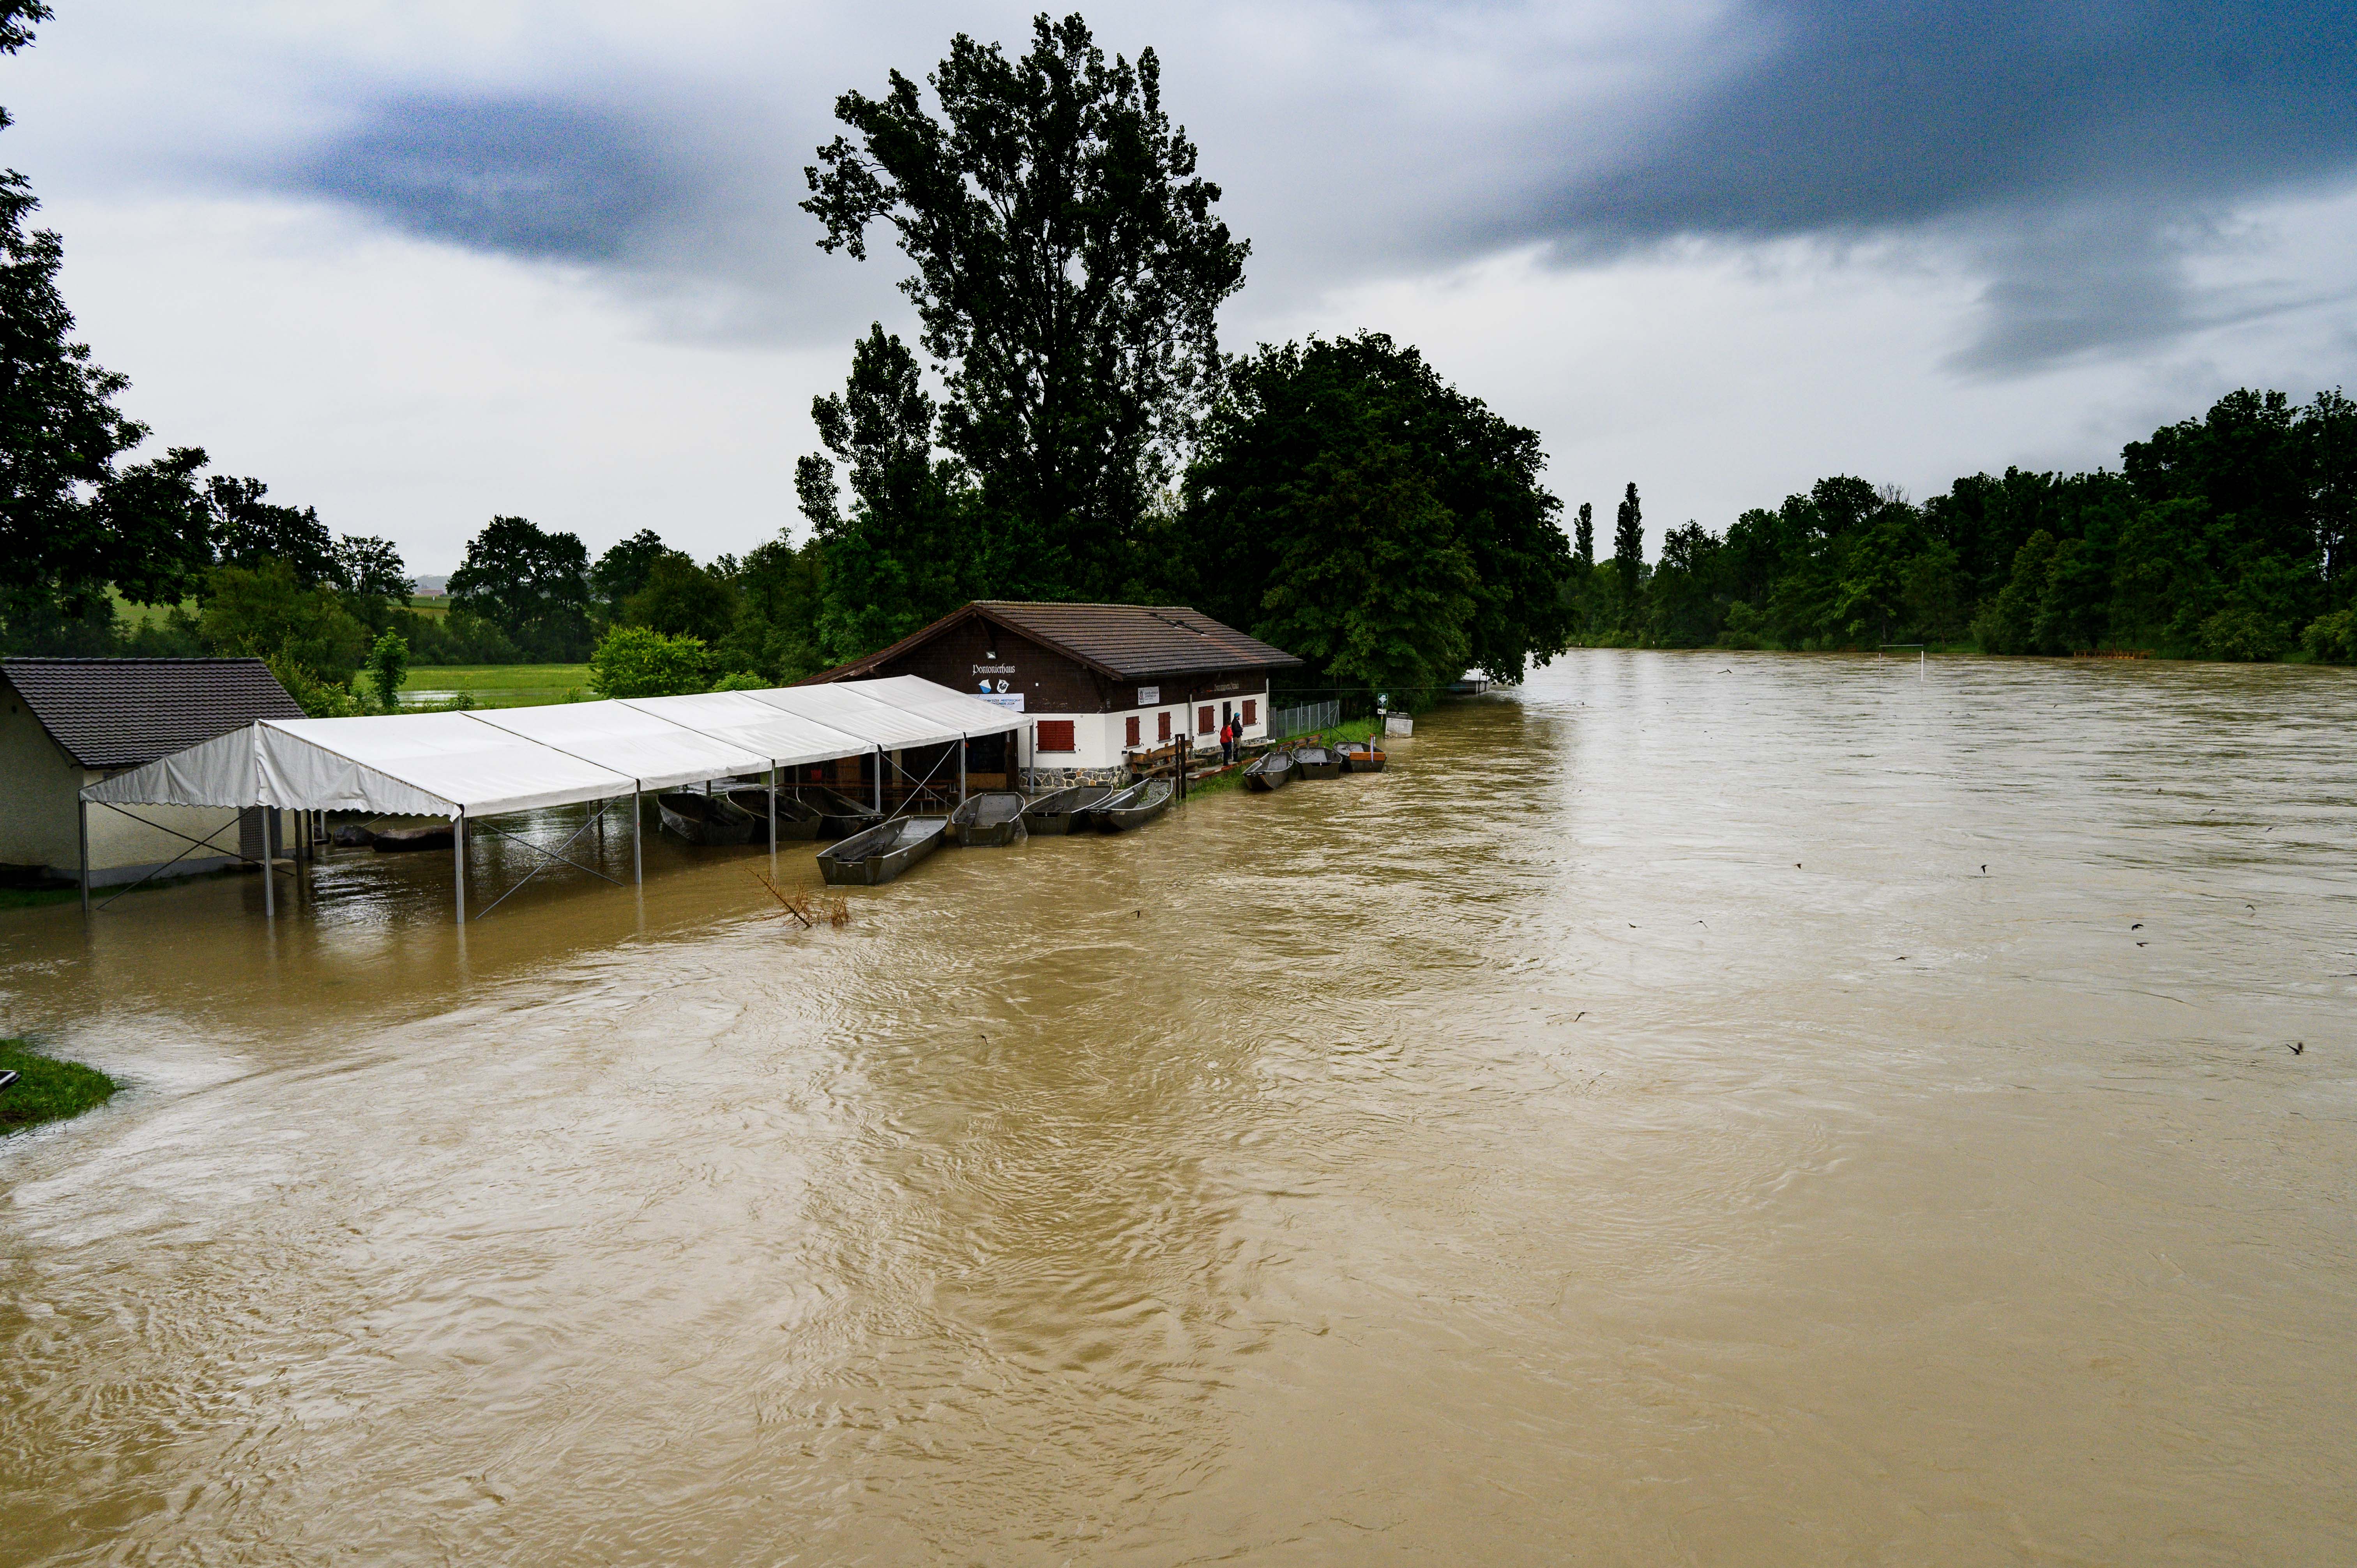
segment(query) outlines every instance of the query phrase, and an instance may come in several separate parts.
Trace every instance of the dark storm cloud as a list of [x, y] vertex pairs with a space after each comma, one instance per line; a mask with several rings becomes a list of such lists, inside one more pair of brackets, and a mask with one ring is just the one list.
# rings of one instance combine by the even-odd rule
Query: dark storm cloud
[[2153, 341], [2285, 305], [2201, 297], [2188, 282], [2185, 256], [2201, 242], [2202, 220], [2242, 199], [2357, 168], [2357, 6], [2341, 3], [2219, 4], [2217, 0], [2135, 0], [2131, 3], [1765, 0], [1722, 43], [1752, 58], [1683, 107], [1672, 107], [1638, 150], [1557, 188], [1530, 220], [1570, 253], [1682, 235], [1751, 239], [1917, 231], [1962, 241], [1990, 270], [1982, 334], [1953, 363], [1993, 374]]
[[[1442, 267], [1491, 251], [1541, 242], [1574, 264], [1667, 240], [1910, 237], [1969, 258], [1986, 281], [1977, 339], [1951, 363], [1986, 375], [2155, 343], [2285, 302], [2206, 296], [2187, 264], [2237, 204], [2357, 169], [2357, 4], [2204, 0], [1740, 0], [1714, 25], [1684, 11], [1622, 13], [1627, 28], [1550, 33], [1553, 13], [1370, 5], [1349, 26], [1299, 16], [1318, 44], [1269, 59], [1246, 52], [1220, 23], [1158, 13], [1101, 19], [1109, 48], [1162, 43], [1169, 92], [1230, 194], [1224, 209], [1254, 242], [1254, 297], [1265, 305], [1365, 277]], [[269, 182], [350, 203], [411, 231], [502, 253], [588, 263], [652, 297], [687, 302], [670, 319], [693, 335], [832, 336], [888, 302], [886, 277], [816, 252], [799, 167], [834, 129], [826, 107], [843, 85], [880, 86], [884, 60], [920, 70], [956, 24], [942, 16], [918, 46], [905, 25], [830, 60], [779, 56], [781, 43], [747, 38], [743, 51], [780, 61], [757, 91], [724, 91], [630, 71], [511, 97], [444, 90], [389, 96], [298, 156]], [[962, 21], [1020, 48], [1019, 19]]]
[[291, 185], [350, 203], [409, 231], [465, 245], [540, 259], [611, 263], [651, 228], [675, 220], [697, 192], [661, 155], [650, 128], [610, 110], [540, 100], [414, 96], [383, 102], [295, 167]]

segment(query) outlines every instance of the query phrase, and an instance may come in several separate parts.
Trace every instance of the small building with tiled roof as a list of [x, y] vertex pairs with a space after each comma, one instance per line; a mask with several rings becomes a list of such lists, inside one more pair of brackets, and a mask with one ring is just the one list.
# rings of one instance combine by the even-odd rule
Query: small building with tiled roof
[[[0, 660], [0, 877], [20, 883], [73, 879], [81, 863], [79, 793], [85, 786], [264, 720], [302, 718], [303, 711], [260, 659], [144, 659], [10, 658]], [[134, 881], [169, 863], [172, 875], [207, 870], [261, 854], [262, 814], [199, 808], [155, 807], [133, 815], [104, 809], [89, 813], [90, 865], [93, 886]]]
[[[1168, 744], [1184, 734], [1199, 747], [1217, 748], [1219, 732], [1232, 720], [1248, 741], [1266, 736], [1271, 673], [1301, 666], [1301, 660], [1186, 607], [976, 600], [878, 651], [812, 678], [813, 682], [911, 674], [984, 697], [1027, 716], [1022, 757], [1005, 759], [1005, 767], [1028, 770], [1035, 786], [1082, 779], [1125, 768], [1126, 756]], [[975, 757], [968, 767], [987, 774], [992, 758]]]

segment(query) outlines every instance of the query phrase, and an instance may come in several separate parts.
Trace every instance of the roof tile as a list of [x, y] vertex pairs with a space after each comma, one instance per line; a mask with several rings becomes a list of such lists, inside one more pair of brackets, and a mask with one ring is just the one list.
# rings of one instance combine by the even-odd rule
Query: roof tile
[[304, 713], [260, 659], [141, 659], [11, 658], [0, 660], [0, 670], [59, 746], [84, 768], [134, 768], [212, 739], [263, 718], [300, 719]]

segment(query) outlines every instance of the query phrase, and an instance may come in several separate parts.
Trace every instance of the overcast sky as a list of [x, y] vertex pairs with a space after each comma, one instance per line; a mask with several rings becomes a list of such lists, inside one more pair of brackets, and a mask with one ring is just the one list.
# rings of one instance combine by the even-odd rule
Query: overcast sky
[[[1248, 285], [1224, 315], [1225, 346], [1373, 328], [1419, 346], [1442, 375], [1544, 436], [1556, 493], [1609, 517], [1623, 483], [1640, 484], [1650, 539], [1691, 517], [1714, 529], [1832, 472], [1934, 493], [1960, 472], [2115, 462], [2119, 445], [2244, 384], [2309, 394], [2357, 378], [2357, 6], [2093, 0], [1757, 0], [1531, 5], [1254, 2], [1088, 9], [1108, 50], [1160, 52], [1167, 105], [1197, 140], [1232, 228], [1253, 242]], [[415, 572], [447, 571], [490, 515], [517, 512], [602, 547], [645, 526], [705, 559], [801, 527], [790, 482], [813, 393], [840, 385], [853, 336], [873, 318], [905, 327], [897, 252], [824, 255], [798, 201], [837, 92], [931, 70], [956, 30], [1024, 48], [1030, 10], [1012, 5], [571, 3], [57, 0], [33, 49], [0, 64], [0, 161], [25, 171], [66, 243], [65, 291], [99, 360], [132, 378], [128, 412], [347, 532], [393, 537]]]

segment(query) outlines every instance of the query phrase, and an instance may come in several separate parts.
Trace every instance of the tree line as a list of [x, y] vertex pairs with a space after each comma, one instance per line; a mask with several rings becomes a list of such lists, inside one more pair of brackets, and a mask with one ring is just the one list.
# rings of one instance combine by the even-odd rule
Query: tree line
[[2357, 404], [2335, 389], [2296, 405], [2284, 392], [2241, 390], [2222, 398], [2208, 411], [2126, 445], [2116, 471], [1970, 475], [1921, 503], [1853, 476], [1828, 478], [1771, 509], [1748, 510], [1721, 535], [1690, 522], [1669, 531], [1650, 566], [1632, 544], [1641, 505], [1633, 483], [1621, 502], [1613, 558], [1596, 562], [1588, 507], [1581, 508], [1565, 604], [1578, 643], [1818, 650], [1923, 642], [2010, 655], [2134, 650], [2166, 656], [2241, 660], [2357, 660]]
[[[499, 515], [470, 540], [440, 617], [413, 609], [404, 564], [384, 540], [333, 537], [313, 511], [273, 503], [260, 480], [207, 474], [199, 448], [133, 460], [148, 432], [115, 410], [124, 380], [92, 364], [57, 292], [58, 237], [27, 226], [35, 204], [20, 176], [0, 177], [0, 544], [30, 566], [0, 589], [0, 645], [25, 651], [261, 653], [314, 712], [389, 703], [402, 663], [590, 662], [596, 690], [620, 696], [787, 682], [874, 651], [974, 597], [1189, 603], [1306, 659], [1302, 685], [1415, 702], [1474, 665], [1508, 681], [1574, 644], [1830, 649], [1914, 640], [2037, 653], [2128, 645], [2222, 658], [2349, 657], [2352, 405], [2336, 392], [2296, 408], [2278, 393], [2240, 393], [2127, 449], [2116, 474], [1973, 476], [1923, 504], [1852, 478], [1829, 478], [1715, 535], [1692, 521], [1668, 532], [1649, 565], [1638, 487], [1627, 486], [1601, 562], [1590, 504], [1566, 524], [1537, 435], [1444, 380], [1414, 348], [1371, 332], [1222, 353], [1214, 317], [1243, 285], [1249, 244], [1229, 231], [1192, 143], [1166, 110], [1156, 53], [1107, 57], [1082, 18], [1038, 16], [1021, 56], [959, 34], [923, 86], [893, 70], [879, 95], [847, 91], [834, 105], [843, 129], [804, 172], [820, 248], [862, 263], [887, 236], [909, 265], [899, 285], [920, 328], [913, 345], [877, 323], [852, 342], [845, 385], [812, 403], [820, 449], [798, 459], [792, 489], [802, 524], [746, 553], [700, 562], [649, 527], [593, 557], [577, 534]], [[0, 50], [22, 48], [38, 0], [0, 0]]]

